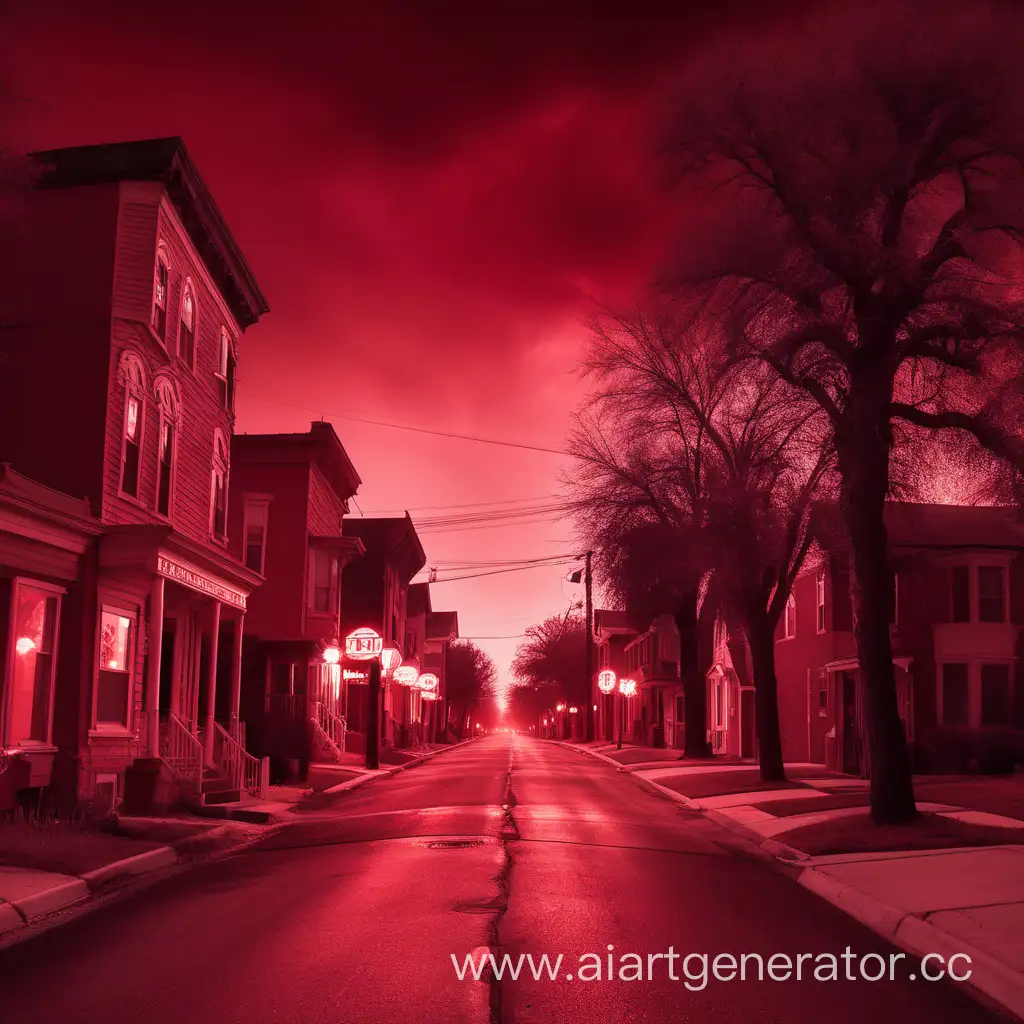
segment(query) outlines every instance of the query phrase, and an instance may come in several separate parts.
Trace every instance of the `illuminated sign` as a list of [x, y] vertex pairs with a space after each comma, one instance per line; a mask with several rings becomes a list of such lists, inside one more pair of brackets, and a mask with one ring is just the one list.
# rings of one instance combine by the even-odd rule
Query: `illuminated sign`
[[619, 691], [623, 697], [631, 697], [636, 695], [637, 691], [637, 684], [635, 680], [624, 678], [619, 681]]
[[417, 687], [427, 692], [436, 692], [439, 685], [439, 681], [437, 676], [431, 673], [425, 673], [419, 677], [416, 683]]
[[332, 666], [337, 665], [341, 657], [341, 651], [334, 643], [325, 648], [323, 655], [324, 662]]
[[364, 627], [354, 631], [345, 639], [345, 652], [348, 657], [357, 660], [371, 660], [379, 656], [383, 649], [383, 640], [372, 628]]
[[401, 655], [397, 649], [393, 647], [389, 647], [381, 650], [380, 655], [382, 671], [387, 674], [396, 669], [401, 665], [402, 659]]
[[436, 701], [440, 699], [438, 694], [431, 692], [425, 691], [421, 693], [421, 699], [427, 701]]
[[356, 683], [368, 683], [368, 673], [346, 668], [343, 671], [343, 677], [345, 681]]
[[598, 686], [600, 691], [605, 694], [611, 693], [614, 689], [616, 684], [616, 676], [614, 671], [610, 669], [605, 669], [598, 674]]
[[393, 677], [394, 681], [402, 685], [411, 686], [415, 685], [419, 675], [418, 670], [415, 666], [409, 665], [403, 665], [394, 670]]

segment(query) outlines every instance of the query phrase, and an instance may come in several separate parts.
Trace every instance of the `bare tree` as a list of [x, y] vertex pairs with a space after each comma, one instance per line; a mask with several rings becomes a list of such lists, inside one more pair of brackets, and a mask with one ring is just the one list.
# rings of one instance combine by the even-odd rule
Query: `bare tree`
[[451, 644], [448, 651], [445, 683], [447, 700], [460, 735], [464, 733], [467, 724], [474, 711], [487, 702], [493, 701], [498, 671], [490, 656], [470, 640], [457, 640]]
[[585, 656], [586, 638], [586, 624], [583, 616], [573, 608], [564, 615], [549, 617], [542, 622], [528, 627], [524, 641], [518, 645], [512, 665], [512, 674], [519, 685], [549, 694], [554, 699], [583, 705], [589, 698]]
[[629, 599], [637, 592], [633, 583], [646, 567], [648, 589], [661, 589], [655, 598], [674, 610], [682, 644], [681, 670], [687, 701], [687, 744], [706, 745], [705, 682], [695, 639], [702, 610], [725, 608], [739, 617], [750, 648], [756, 687], [756, 713], [762, 773], [765, 779], [784, 779], [774, 663], [774, 632], [811, 541], [808, 512], [831, 460], [818, 408], [799, 391], [780, 383], [765, 367], [730, 360], [718, 324], [696, 309], [662, 304], [629, 317], [609, 315], [595, 324], [586, 366], [599, 387], [571, 443], [580, 466], [571, 481], [576, 492], [572, 507], [580, 524], [612, 554], [604, 564]]
[[897, 708], [887, 610], [887, 546], [883, 517], [895, 431], [903, 422], [925, 431], [959, 432], [1019, 468], [1023, 463], [1024, 312], [1018, 281], [1024, 230], [1024, 131], [1021, 21], [997, 7], [972, 3], [960, 9], [909, 6], [904, 14], [886, 7], [874, 21], [860, 8], [820, 16], [774, 44], [709, 55], [685, 77], [678, 110], [670, 119], [667, 151], [679, 182], [702, 196], [702, 219], [686, 228], [676, 285], [686, 293], [701, 292], [709, 310], [728, 320], [739, 351], [766, 363], [781, 380], [809, 395], [827, 415], [841, 474], [840, 502], [851, 547], [855, 632], [869, 735], [872, 813], [876, 822], [905, 823], [916, 815], [905, 737]]

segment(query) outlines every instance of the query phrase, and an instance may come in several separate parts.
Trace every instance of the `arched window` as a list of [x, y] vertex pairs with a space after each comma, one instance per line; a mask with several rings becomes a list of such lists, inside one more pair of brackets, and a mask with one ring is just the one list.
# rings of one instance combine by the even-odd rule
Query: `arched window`
[[222, 432], [217, 428], [214, 437], [214, 451], [211, 482], [211, 534], [214, 539], [222, 541], [226, 538], [226, 517], [228, 470], [228, 449]]
[[180, 418], [180, 407], [173, 382], [166, 378], [159, 378], [154, 387], [159, 414], [156, 511], [167, 519], [171, 517], [177, 437]]
[[178, 341], [178, 356], [192, 369], [195, 365], [195, 348], [197, 309], [194, 289], [190, 281], [186, 281], [183, 290], [182, 295]]
[[219, 366], [217, 375], [220, 385], [223, 406], [232, 412], [234, 407], [236, 357], [234, 341], [226, 328], [222, 327], [220, 338]]
[[166, 342], [167, 312], [169, 297], [169, 260], [166, 248], [162, 244], [158, 249], [155, 271], [153, 309], [153, 328], [161, 341]]
[[784, 637], [786, 639], [795, 637], [796, 625], [796, 604], [794, 595], [790, 594], [785, 607], [784, 622]]
[[122, 435], [122, 461], [120, 483], [121, 494], [138, 499], [140, 492], [140, 469], [142, 440], [144, 432], [144, 414], [145, 374], [142, 363], [137, 355], [127, 351], [122, 355], [119, 370], [119, 380], [124, 390], [123, 426]]

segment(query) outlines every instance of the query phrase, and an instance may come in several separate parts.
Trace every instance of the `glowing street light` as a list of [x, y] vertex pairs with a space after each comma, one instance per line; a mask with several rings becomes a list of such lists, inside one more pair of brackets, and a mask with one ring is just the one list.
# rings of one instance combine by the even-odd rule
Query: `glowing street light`
[[397, 648], [390, 646], [381, 650], [380, 655], [381, 667], [385, 676], [387, 676], [401, 665], [402, 657]]
[[335, 665], [339, 664], [341, 657], [341, 650], [335, 641], [326, 646], [323, 652], [323, 661], [328, 665]]
[[23, 656], [28, 654], [36, 648], [35, 642], [31, 637], [23, 636], [17, 639], [15, 646], [17, 653]]
[[578, 708], [574, 706], [573, 706], [568, 709], [570, 714], [577, 714], [578, 712]]
[[614, 671], [610, 669], [605, 669], [600, 672], [598, 676], [598, 687], [601, 693], [607, 694], [614, 691], [616, 683], [616, 675]]
[[416, 684], [417, 687], [425, 692], [434, 693], [438, 690], [439, 684], [438, 677], [432, 673], [424, 673], [418, 677]]

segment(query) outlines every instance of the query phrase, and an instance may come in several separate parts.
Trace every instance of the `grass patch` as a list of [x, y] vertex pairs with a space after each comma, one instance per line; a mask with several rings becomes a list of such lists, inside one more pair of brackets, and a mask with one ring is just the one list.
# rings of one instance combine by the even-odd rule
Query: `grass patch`
[[876, 825], [866, 813], [807, 825], [776, 836], [779, 840], [813, 856], [849, 853], [928, 850], [963, 847], [1024, 843], [1024, 828], [1017, 829], [971, 824], [933, 814], [920, 814], [912, 824], [904, 826]]
[[807, 789], [799, 781], [789, 780], [782, 782], [764, 782], [757, 767], [747, 770], [699, 773], [687, 776], [679, 776], [656, 780], [659, 784], [695, 799], [739, 793], [752, 793], [792, 789]]
[[11, 822], [0, 822], [0, 866], [26, 868], [72, 875], [79, 875], [113, 862], [145, 852], [163, 845], [155, 841], [127, 838], [103, 830], [92, 823], [52, 821], [36, 822], [15, 821]]

